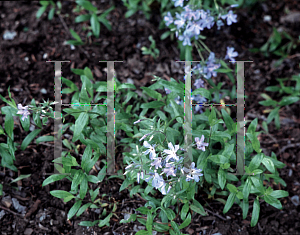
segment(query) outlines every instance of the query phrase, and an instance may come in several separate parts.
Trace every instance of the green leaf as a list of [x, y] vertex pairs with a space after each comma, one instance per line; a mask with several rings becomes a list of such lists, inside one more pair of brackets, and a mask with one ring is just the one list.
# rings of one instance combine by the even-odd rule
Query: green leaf
[[68, 213], [67, 217], [69, 218], [67, 219], [71, 219], [76, 213], [79, 209], [82, 203], [82, 200], [78, 200], [71, 208]]
[[[175, 117], [176, 116], [180, 116], [179, 109], [179, 105], [175, 103], [175, 102], [174, 100], [170, 100], [171, 105], [173, 109]], [[177, 117], [176, 120], [177, 122], [182, 123], [184, 122], [183, 118], [181, 117]]]
[[269, 204], [278, 209], [282, 209], [282, 205], [280, 201], [274, 197], [270, 195], [264, 195], [264, 200]]
[[198, 201], [194, 199], [193, 202], [194, 203], [190, 205], [190, 209], [196, 212], [197, 213], [202, 215], [205, 216], [207, 215], [203, 207]]
[[250, 178], [254, 186], [257, 190], [263, 194], [265, 193], [265, 189], [260, 179], [251, 176]]
[[267, 120], [267, 124], [268, 124], [274, 119], [277, 114], [278, 116], [278, 114], [280, 107], [277, 107], [271, 111], [268, 116]]
[[227, 185], [226, 185], [228, 189], [231, 193], [238, 193], [238, 191], [236, 187], [237, 186], [235, 186], [232, 184], [227, 183]]
[[259, 167], [262, 161], [263, 157], [263, 155], [262, 154], [258, 154], [254, 156], [251, 161], [249, 165], [249, 170], [252, 172]]
[[191, 215], [189, 212], [188, 215], [186, 219], [184, 221], [179, 227], [179, 229], [182, 229], [188, 226], [191, 222]]
[[93, 13], [90, 20], [91, 25], [93, 33], [96, 38], [98, 38], [100, 33], [100, 24], [98, 20], [97, 15], [94, 13]]
[[222, 108], [221, 110], [223, 118], [225, 122], [227, 128], [230, 132], [231, 133], [235, 132], [236, 130], [237, 129], [233, 128], [234, 124], [234, 122], [230, 116], [225, 109]]
[[41, 131], [41, 129], [37, 129], [33, 131], [28, 135], [26, 136], [21, 145], [21, 149], [23, 152], [26, 148], [31, 142]]
[[235, 200], [236, 193], [230, 193], [230, 194], [226, 202], [225, 206], [223, 210], [223, 214], [227, 213], [232, 206]]
[[264, 89], [267, 91], [276, 92], [280, 91], [280, 87], [276, 86], [269, 86]]
[[243, 218], [244, 219], [246, 219], [248, 213], [249, 207], [249, 201], [244, 199], [242, 203]]
[[55, 9], [56, 8], [52, 7], [49, 12], [48, 15], [48, 20], [52, 20], [54, 16], [55, 10]]
[[289, 96], [287, 97], [283, 97], [283, 98], [279, 103], [280, 106], [283, 106], [290, 105], [290, 104], [298, 102], [300, 98], [299, 97]]
[[145, 109], [146, 108], [152, 108], [154, 109], [159, 108], [165, 106], [165, 103], [161, 101], [154, 101], [147, 103], [143, 103], [141, 106], [141, 108]]
[[253, 227], [257, 224], [259, 216], [260, 211], [260, 207], [259, 198], [257, 197], [254, 202], [253, 207], [253, 209], [251, 221], [251, 227]]
[[119, 192], [120, 192], [129, 186], [132, 182], [127, 178], [123, 181], [123, 182], [120, 188]]
[[26, 174], [28, 175], [21, 175], [15, 179], [10, 182], [11, 183], [13, 183], [21, 180], [25, 178], [27, 178], [31, 176], [31, 174]]
[[278, 198], [287, 197], [289, 196], [289, 193], [287, 191], [281, 190], [277, 190], [273, 191], [270, 195], [271, 196], [274, 198]]
[[251, 183], [249, 178], [247, 178], [247, 179], [244, 186], [243, 191], [243, 198], [244, 200], [248, 200], [249, 194], [251, 190]]
[[41, 136], [36, 139], [36, 144], [39, 144], [41, 142], [54, 141], [54, 136]]
[[171, 225], [174, 230], [176, 234], [180, 234], [180, 231], [177, 224], [175, 223], [177, 222], [171, 221]]
[[260, 143], [257, 138], [255, 134], [250, 133], [246, 133], [247, 136], [250, 140], [252, 144], [253, 149], [258, 153], [259, 153], [263, 150], [260, 149]]
[[163, 40], [167, 38], [171, 33], [170, 31], [167, 31], [161, 35], [160, 39]]
[[[90, 80], [94, 80], [92, 72], [88, 67], [85, 67], [84, 71], [84, 75]], [[92, 90], [90, 91], [89, 92], [92, 97], [91, 93], [93, 92], [92, 87], [92, 83], [89, 81], [86, 82], [90, 85], [87, 86], [87, 89]]]
[[147, 214], [147, 217], [146, 228], [151, 234], [152, 231], [153, 217], [151, 212], [149, 211]]
[[249, 133], [254, 134], [257, 127], [258, 121], [256, 117], [250, 124], [248, 128], [247, 133]]
[[107, 166], [104, 166], [100, 171], [97, 176], [100, 182], [102, 182], [105, 176], [106, 176], [106, 172]]
[[274, 106], [275, 107], [278, 102], [274, 100], [270, 99], [269, 100], [261, 101], [258, 103], [264, 106]]
[[81, 6], [85, 8], [86, 10], [91, 11], [95, 13], [97, 10], [97, 8], [91, 4], [92, 3], [86, 0], [76, 0], [76, 3]]
[[68, 192], [61, 190], [52, 190], [54, 191], [50, 191], [50, 194], [55, 197], [59, 198], [63, 198], [65, 203], [66, 202], [67, 202], [73, 199], [74, 197], [75, 199], [75, 196]]
[[80, 23], [85, 21], [89, 21], [91, 17], [91, 15], [89, 14], [83, 14], [85, 15], [80, 15], [75, 18], [75, 23]]
[[80, 42], [82, 42], [82, 41], [79, 35], [72, 29], [70, 29], [70, 32], [73, 38]]
[[90, 205], [92, 205], [92, 203], [88, 203], [84, 205], [78, 210], [78, 211], [76, 215], [77, 217], [81, 215], [87, 208], [89, 208]]
[[78, 188], [78, 186], [82, 181], [84, 177], [85, 177], [83, 172], [81, 170], [77, 170], [72, 181], [71, 187], [71, 191], [73, 191], [77, 192]]
[[128, 10], [125, 14], [125, 18], [128, 18], [137, 12], [137, 9], [132, 9]]
[[192, 95], [196, 95], [198, 94], [210, 100], [211, 100], [211, 94], [207, 89], [203, 88], [199, 88], [195, 90], [192, 92]]
[[79, 194], [81, 199], [85, 199], [84, 198], [87, 192], [88, 188], [88, 181], [86, 176], [84, 176], [82, 181], [80, 185], [80, 190]]
[[1, 108], [2, 114], [5, 114], [6, 116], [5, 118], [4, 129], [9, 137], [13, 139], [13, 133], [14, 123], [13, 116], [11, 111], [11, 107], [6, 106]]
[[263, 158], [262, 162], [264, 165], [271, 173], [275, 174], [275, 170], [274, 165], [272, 161], [273, 160], [271, 160], [267, 158]]
[[99, 220], [94, 221], [93, 222], [91, 221], [82, 221], [78, 224], [81, 226], [93, 227], [93, 226], [99, 222]]
[[141, 230], [139, 231], [134, 235], [149, 235], [149, 232], [145, 230]]
[[159, 93], [147, 87], [141, 87], [145, 92], [146, 94], [155, 99], [160, 100], [162, 97], [163, 96]]
[[189, 204], [187, 201], [187, 204], [186, 202], [182, 208], [180, 213], [182, 213], [180, 215], [182, 220], [186, 219], [186, 216], [189, 210]]
[[82, 112], [82, 114], [81, 112], [78, 118], [75, 122], [75, 128], [73, 137], [72, 142], [74, 142], [79, 139], [79, 137], [86, 125], [87, 125], [89, 117], [87, 113], [86, 112]]
[[43, 187], [49, 184], [62, 179], [66, 177], [68, 175], [57, 174], [55, 174], [48, 177], [48, 178], [43, 181], [42, 187]]
[[40, 18], [45, 11], [47, 7], [47, 5], [43, 5], [45, 6], [41, 6], [37, 12], [36, 14], [36, 18]]
[[113, 214], [111, 212], [104, 220], [100, 220], [100, 222], [98, 226], [101, 227], [102, 227], [109, 223], [110, 219], [111, 218]]
[[220, 168], [219, 167], [218, 176], [218, 182], [222, 190], [224, 189], [226, 182], [226, 174], [224, 170]]
[[92, 150], [91, 145], [87, 145], [87, 147], [86, 147], [84, 152], [82, 156], [81, 166], [84, 171], [88, 173], [89, 172], [87, 168], [88, 163], [91, 161], [92, 155]]

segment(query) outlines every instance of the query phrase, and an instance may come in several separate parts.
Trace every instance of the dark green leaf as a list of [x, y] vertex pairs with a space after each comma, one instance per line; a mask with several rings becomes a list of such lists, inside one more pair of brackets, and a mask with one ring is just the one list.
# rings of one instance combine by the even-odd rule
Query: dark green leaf
[[93, 33], [96, 38], [98, 38], [100, 33], [100, 24], [98, 20], [97, 15], [94, 13], [93, 13], [90, 20], [91, 25]]
[[42, 185], [42, 187], [43, 187], [49, 184], [62, 179], [66, 177], [68, 175], [55, 174], [50, 176], [46, 179], [45, 179]]
[[257, 224], [259, 216], [260, 210], [260, 205], [258, 197], [257, 197], [254, 202], [253, 207], [253, 209], [251, 221], [251, 227], [253, 227]]
[[71, 208], [69, 211], [67, 216], [68, 220], [72, 218], [76, 213], [79, 209], [82, 203], [81, 199], [80, 201], [79, 199]]
[[37, 129], [33, 131], [28, 135], [26, 136], [21, 145], [21, 150], [25, 150], [26, 148], [31, 142], [41, 131], [41, 129]]
[[232, 206], [234, 202], [236, 194], [237, 193], [230, 193], [230, 194], [226, 202], [225, 206], [223, 210], [223, 214], [227, 213]]

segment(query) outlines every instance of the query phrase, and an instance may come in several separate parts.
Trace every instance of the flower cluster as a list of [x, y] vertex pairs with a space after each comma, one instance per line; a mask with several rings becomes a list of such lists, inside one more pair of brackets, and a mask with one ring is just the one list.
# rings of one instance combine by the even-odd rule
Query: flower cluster
[[188, 45], [191, 46], [191, 39], [194, 37], [196, 40], [200, 34], [205, 28], [210, 29], [216, 24], [219, 30], [224, 24], [221, 19], [226, 20], [228, 25], [230, 25], [237, 22], [237, 15], [231, 10], [225, 15], [220, 14], [214, 17], [210, 10], [196, 9], [194, 10], [188, 5], [184, 7], [183, 6], [184, 0], [174, 0], [174, 7], [180, 6], [185, 10], [179, 14], [177, 11], [175, 14], [176, 15], [175, 20], [172, 16], [170, 12], [168, 12], [164, 19], [166, 26], [170, 26], [173, 23], [176, 27], [176, 35], [180, 34], [178, 38], [181, 42], [182, 40], [184, 46]]
[[[184, 150], [178, 146], [180, 145], [174, 145], [170, 142], [168, 145], [168, 149], [164, 149], [159, 157], [155, 150], [156, 144], [152, 145], [145, 141], [144, 140], [143, 146], [148, 149], [142, 153], [146, 155], [150, 154], [149, 155], [150, 162], [150, 172], [147, 174], [143, 168], [143, 164], [137, 163], [135, 162], [129, 165], [125, 169], [127, 170], [124, 175], [133, 169], [138, 168], [137, 179], [138, 184], [142, 178], [148, 183], [152, 178], [152, 186], [160, 190], [163, 195], [165, 195], [170, 192], [173, 183], [177, 182], [180, 176], [180, 172], [184, 175], [187, 182], [193, 179], [197, 182], [199, 182], [199, 177], [203, 175], [201, 173], [202, 169], [197, 169], [194, 162], [191, 163], [190, 167], [183, 167], [183, 157], [178, 156], [178, 150]], [[200, 140], [197, 136], [195, 139], [197, 149], [202, 149], [200, 150], [205, 151], [205, 147], [207, 147], [209, 143], [204, 143], [204, 136], [203, 134]], [[163, 175], [166, 175], [167, 180], [164, 179]], [[171, 177], [171, 179], [168, 178]]]

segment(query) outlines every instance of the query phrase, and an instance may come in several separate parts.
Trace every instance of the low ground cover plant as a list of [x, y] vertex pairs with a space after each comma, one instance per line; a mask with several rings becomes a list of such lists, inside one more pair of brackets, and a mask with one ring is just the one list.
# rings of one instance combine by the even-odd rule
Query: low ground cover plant
[[[259, 218], [260, 202], [264, 201], [279, 209], [283, 208], [278, 198], [289, 196], [285, 190], [274, 190], [263, 183], [272, 180], [285, 186], [285, 182], [279, 177], [277, 168], [281, 168], [285, 165], [277, 160], [274, 153], [270, 156], [266, 156], [261, 150], [256, 131], [257, 119], [253, 120], [248, 127], [245, 139], [245, 175], [237, 176], [233, 174], [236, 163], [236, 138], [237, 128], [236, 124], [224, 108], [219, 111], [213, 106], [207, 107], [201, 114], [192, 112], [192, 132], [193, 140], [192, 161], [191, 165], [185, 165], [184, 146], [184, 108], [176, 103], [173, 99], [184, 94], [184, 84], [173, 79], [167, 81], [156, 77], [156, 82], [149, 87], [142, 87], [145, 97], [140, 97], [132, 90], [137, 88], [132, 84], [122, 84], [116, 80], [116, 117], [115, 121], [116, 133], [122, 130], [125, 136], [119, 141], [131, 150], [123, 153], [124, 171], [120, 170], [118, 174], [110, 177], [118, 177], [124, 180], [120, 190], [129, 189], [131, 196], [138, 193], [147, 201], [144, 206], [137, 209], [138, 213], [131, 214], [121, 221], [123, 223], [137, 220], [146, 226], [146, 230], [140, 231], [136, 234], [152, 234], [152, 231], [167, 232], [171, 234], [182, 234], [182, 229], [189, 225], [194, 214], [198, 213], [203, 216], [207, 215], [198, 193], [206, 192], [208, 198], [212, 197], [224, 204], [223, 213], [227, 213], [235, 203], [240, 206], [245, 220], [249, 212], [249, 201], [254, 199], [251, 222], [251, 227], [257, 224]], [[117, 203], [105, 204], [100, 198], [101, 191], [100, 187], [90, 187], [104, 179], [106, 171], [106, 161], [102, 159], [103, 165], [97, 176], [90, 174], [92, 168], [101, 156], [106, 156], [106, 137], [107, 127], [105, 106], [84, 106], [79, 103], [95, 103], [103, 97], [102, 93], [106, 91], [107, 82], [95, 82], [84, 74], [86, 70], [75, 70], [81, 74], [82, 85], [81, 90], [72, 82], [64, 78], [61, 79], [68, 87], [64, 92], [74, 92], [72, 99], [72, 107], [63, 109], [65, 115], [71, 115], [76, 119], [75, 123], [64, 123], [62, 130], [64, 134], [68, 128], [73, 135], [72, 143], [66, 139], [62, 143], [71, 150], [77, 140], [86, 146], [81, 160], [71, 155], [71, 151], [63, 151], [62, 156], [54, 160], [57, 170], [61, 173], [52, 175], [45, 179], [43, 186], [65, 178], [71, 182], [70, 191], [54, 190], [49, 193], [55, 197], [62, 198], [66, 202], [74, 199], [74, 204], [68, 213], [68, 220], [75, 216], [80, 216], [87, 208], [106, 208], [96, 221], [82, 221], [79, 225], [88, 226], [108, 226], [111, 217], [115, 215], [118, 207]], [[13, 126], [7, 124], [12, 121], [12, 116], [19, 116], [24, 130], [28, 130], [28, 123], [32, 116], [34, 124], [39, 128], [29, 133], [21, 145], [22, 150], [40, 133], [42, 126], [48, 117], [53, 118], [51, 109], [46, 109], [51, 104], [47, 102], [37, 108], [33, 99], [30, 105], [23, 106], [5, 99], [9, 106], [3, 107], [1, 111], [6, 115], [4, 134], [8, 136], [8, 144], [2, 144], [2, 162], [12, 167], [13, 163], [3, 159], [17, 147], [12, 138]], [[35, 141], [53, 141], [42, 136]], [[171, 91], [166, 95], [162, 87]], [[211, 92], [206, 99], [211, 100]], [[222, 148], [215, 147], [218, 142]], [[41, 119], [40, 114], [46, 115]]]

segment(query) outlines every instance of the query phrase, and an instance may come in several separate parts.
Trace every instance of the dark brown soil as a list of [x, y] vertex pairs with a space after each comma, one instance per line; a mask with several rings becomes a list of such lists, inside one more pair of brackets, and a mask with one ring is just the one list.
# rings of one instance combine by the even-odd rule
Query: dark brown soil
[[[54, 60], [71, 60], [62, 66], [63, 76], [80, 84], [80, 77], [71, 73], [71, 68], [80, 68], [89, 67], [97, 80], [106, 80], [105, 64], [98, 61], [112, 60], [125, 61], [121, 63], [115, 63], [117, 78], [123, 83], [130, 77], [138, 87], [151, 85], [151, 73], [169, 79], [182, 80], [184, 71], [182, 66], [174, 61], [180, 58], [176, 42], [169, 39], [161, 41], [160, 36], [165, 30], [157, 30], [161, 20], [159, 14], [153, 15], [150, 21], [146, 20], [143, 14], [138, 13], [127, 19], [124, 16], [126, 9], [119, 1], [115, 1], [116, 8], [112, 11], [108, 18], [112, 24], [112, 31], [108, 31], [102, 24], [99, 40], [93, 37], [85, 38], [86, 31], [81, 30], [85, 24], [74, 24], [75, 15], [72, 11], [76, 4], [74, 2], [62, 1], [62, 16], [55, 15], [52, 21], [48, 21], [45, 12], [39, 20], [34, 16], [39, 8], [39, 2], [0, 1], [1, 20], [0, 33], [0, 94], [8, 99], [8, 90], [9, 85], [13, 97], [17, 103], [27, 104], [33, 98], [40, 102], [47, 99], [54, 100], [54, 64], [44, 62], [49, 59]], [[19, 170], [19, 174], [31, 174], [30, 178], [22, 180], [21, 184], [12, 184], [14, 188], [8, 186], [11, 180], [19, 175], [8, 169], [0, 168], [0, 183], [4, 184], [4, 194], [16, 199], [26, 208], [26, 212], [40, 199], [36, 209], [28, 218], [23, 219], [12, 205], [0, 221], [1, 234], [123, 234], [133, 234], [142, 227], [140, 223], [119, 224], [124, 215], [119, 213], [119, 218], [111, 217], [110, 226], [89, 228], [78, 226], [79, 222], [84, 220], [95, 221], [98, 215], [95, 211], [89, 210], [79, 217], [74, 217], [68, 222], [67, 214], [74, 201], [66, 203], [50, 195], [49, 191], [58, 189], [69, 191], [71, 183], [65, 180], [43, 187], [44, 174], [53, 172], [53, 143], [37, 145], [33, 143], [24, 151], [16, 150], [16, 166]], [[272, 151], [276, 153], [278, 159], [287, 165], [278, 171], [288, 187], [272, 184], [273, 189], [283, 189], [289, 192], [289, 197], [281, 199], [283, 209], [279, 210], [262, 202], [259, 222], [254, 228], [250, 227], [252, 208], [246, 219], [242, 219], [242, 210], [235, 204], [226, 215], [222, 214], [224, 204], [203, 198], [204, 207], [210, 210], [209, 217], [194, 215], [191, 225], [186, 228], [185, 233], [192, 234], [213, 234], [218, 232], [223, 234], [300, 234], [300, 206], [295, 206], [291, 201], [291, 196], [300, 195], [300, 161], [299, 146], [295, 145], [300, 139], [300, 125], [299, 102], [280, 109], [281, 127], [278, 131], [273, 123], [269, 126], [269, 135], [260, 134], [261, 146], [268, 156]], [[233, 46], [239, 53], [238, 60], [253, 60], [245, 65], [245, 92], [247, 96], [245, 109], [246, 119], [251, 120], [258, 118], [260, 131], [262, 122], [266, 116], [265, 109], [258, 102], [264, 99], [259, 95], [268, 86], [277, 84], [275, 78], [289, 77], [299, 73], [299, 54], [292, 50], [295, 55], [285, 59], [279, 69], [272, 66], [279, 57], [275, 56], [265, 57], [259, 53], [252, 53], [247, 49], [260, 47], [265, 43], [272, 32], [272, 27], [281, 27], [293, 37], [298, 38], [300, 31], [299, 23], [281, 23], [279, 19], [293, 11], [300, 11], [300, 4], [295, 0], [276, 0], [254, 5], [253, 7], [238, 10], [238, 23], [219, 31], [213, 30], [207, 33], [209, 39], [205, 41], [210, 49], [215, 52], [217, 57], [226, 55], [226, 46]], [[105, 192], [108, 196], [104, 198], [108, 203], [119, 202], [117, 212], [127, 211], [145, 204], [138, 195], [130, 199], [128, 190], [119, 192], [122, 179], [105, 179], [101, 184], [101, 194]], [[149, 47], [148, 35], [153, 35], [160, 53], [159, 59], [155, 60], [149, 56], [143, 56], [140, 49], [143, 45]], [[72, 40], [69, 29], [74, 29], [87, 44], [83, 46], [76, 46], [75, 50], [63, 43], [67, 40]], [[16, 141], [20, 144], [26, 135], [16, 118], [14, 132]], [[17, 31], [17, 36], [12, 40], [3, 40], [4, 30]], [[108, 9], [112, 1], [91, 1], [100, 9]], [[53, 122], [50, 122], [41, 134], [53, 132]], [[63, 103], [71, 102], [69, 95], [62, 95]], [[273, 19], [267, 23], [262, 19], [268, 14]], [[220, 74], [214, 81], [229, 80]], [[122, 160], [119, 155], [117, 161], [120, 170]], [[6, 142], [6, 138], [1, 134], [0, 143]], [[0, 124], [4, 123], [3, 115], [0, 115]], [[228, 83], [226, 88], [230, 88], [234, 84]], [[273, 93], [267, 93], [278, 100]], [[6, 106], [1, 100], [0, 107]], [[85, 149], [82, 145], [80, 153]], [[6, 207], [1, 205], [0, 211]], [[21, 188], [17, 192], [16, 187]]]

